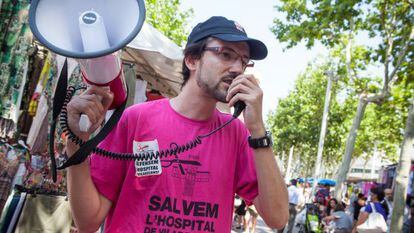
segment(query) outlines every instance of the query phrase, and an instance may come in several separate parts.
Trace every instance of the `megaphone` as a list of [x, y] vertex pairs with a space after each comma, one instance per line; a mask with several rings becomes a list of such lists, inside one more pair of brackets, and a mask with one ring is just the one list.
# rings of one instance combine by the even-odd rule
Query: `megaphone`
[[[141, 29], [145, 19], [145, 8], [143, 0], [32, 0], [29, 11], [29, 22], [32, 32], [37, 40], [46, 47], [57, 54], [67, 57], [78, 59], [84, 79], [89, 85], [107, 86], [114, 94], [114, 100], [111, 107], [116, 107], [123, 103], [113, 114], [110, 120], [95, 137], [84, 144], [61, 168], [67, 167], [84, 161], [88, 155], [109, 132], [115, 124], [112, 123], [119, 119], [125, 106], [126, 90], [120, 57], [117, 51], [121, 49], [134, 39]], [[52, 180], [57, 181], [56, 164], [54, 153], [54, 133], [56, 126], [56, 120], [63, 108], [65, 96], [55, 96], [60, 88], [66, 91], [67, 81], [63, 74], [67, 74], [66, 62], [59, 79], [53, 103], [53, 120], [50, 130], [49, 153], [51, 161]], [[85, 132], [88, 128], [87, 117], [83, 117], [84, 123], [79, 126]]]
[[[143, 0], [32, 0], [29, 12], [29, 21], [30, 27], [34, 35], [39, 42], [52, 51], [66, 57], [77, 58], [81, 66], [81, 69], [84, 80], [88, 85], [107, 86], [114, 95], [114, 99], [111, 105], [111, 109], [115, 108], [123, 103], [127, 97], [126, 94], [126, 87], [123, 75], [120, 55], [117, 51], [121, 49], [134, 39], [141, 29], [145, 19], [145, 8]], [[80, 127], [82, 131], [87, 131], [88, 125], [86, 120]]]

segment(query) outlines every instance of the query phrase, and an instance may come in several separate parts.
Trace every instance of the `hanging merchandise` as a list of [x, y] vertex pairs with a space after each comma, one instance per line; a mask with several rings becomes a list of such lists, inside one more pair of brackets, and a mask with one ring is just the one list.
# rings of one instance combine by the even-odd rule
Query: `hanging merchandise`
[[13, 121], [9, 119], [5, 119], [0, 117], [0, 137], [5, 138], [9, 138], [13, 137], [15, 126], [14, 122]]
[[72, 220], [69, 203], [66, 197], [62, 196], [44, 195], [28, 195], [19, 220], [16, 228], [15, 233], [28, 233], [32, 232], [55, 233], [67, 233], [70, 231]]
[[25, 193], [23, 193], [19, 195], [15, 195], [18, 197], [18, 201], [16, 207], [12, 210], [8, 211], [8, 213], [11, 218], [7, 219], [7, 217], [5, 218], [9, 221], [3, 225], [2, 233], [12, 233], [15, 231], [16, 227], [18, 221], [23, 207], [26, 199], [27, 194]]
[[27, 76], [28, 66], [28, 51], [31, 41], [31, 35], [28, 29], [28, 12], [29, 2], [26, 0], [5, 1], [2, 6], [2, 12], [0, 18], [4, 19], [0, 33], [1, 51], [0, 56], [1, 62], [0, 66], [2, 69], [0, 76], [0, 96], [1, 100], [0, 105], [0, 117], [12, 120], [16, 125], [18, 120], [20, 111], [20, 107], [23, 91]]
[[135, 95], [136, 77], [136, 76], [133, 65], [125, 64], [123, 66], [124, 76], [125, 74], [125, 80], [128, 90], [128, 94], [126, 107], [128, 107], [134, 104]]
[[[37, 105], [36, 114], [33, 119], [32, 125], [29, 132], [26, 142], [32, 149], [35, 144], [35, 142], [38, 138], [41, 139], [44, 145], [46, 144], [47, 132], [47, 116], [48, 112], [47, 95], [43, 90], [47, 90], [47, 85], [51, 86], [51, 81], [48, 81], [53, 79], [55, 71], [53, 69], [53, 63], [51, 54], [47, 55], [39, 80], [36, 86], [36, 89], [33, 95], [31, 105]], [[42, 146], [39, 146], [35, 149], [39, 148], [42, 149]], [[36, 104], [32, 102], [37, 102]]]
[[136, 80], [135, 93], [134, 102], [135, 104], [140, 103], [146, 102], [147, 99], [146, 94], [147, 85], [147, 81], [142, 79], [138, 79]]
[[9, 196], [4, 208], [3, 209], [1, 213], [0, 224], [0, 233], [6, 232], [10, 222], [15, 209], [16, 209], [18, 203], [20, 198], [20, 196], [14, 195], [14, 190], [13, 193], [10, 195]]
[[11, 190], [11, 187], [13, 179], [17, 171], [19, 163], [18, 159], [8, 160], [7, 155], [11, 149], [8, 149], [6, 156], [0, 156], [0, 211], [2, 210], [6, 202]]
[[[21, 184], [23, 179], [22, 178], [23, 175], [21, 173], [25, 172], [21, 165], [23, 165], [23, 168], [27, 157], [28, 150], [19, 144], [15, 144], [11, 145], [1, 138], [0, 143], [0, 212], [1, 212], [5, 204], [14, 184], [19, 183]], [[16, 175], [20, 169], [19, 177]]]

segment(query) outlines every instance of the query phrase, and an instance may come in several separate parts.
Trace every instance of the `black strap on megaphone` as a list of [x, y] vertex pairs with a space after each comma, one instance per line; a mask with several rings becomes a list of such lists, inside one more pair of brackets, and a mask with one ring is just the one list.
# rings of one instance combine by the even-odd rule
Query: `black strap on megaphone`
[[122, 105], [117, 108], [116, 109], [111, 116], [104, 126], [97, 135], [83, 144], [81, 146], [75, 153], [75, 154], [65, 161], [65, 163], [59, 167], [56, 167], [56, 162], [54, 152], [54, 144], [56, 125], [58, 117], [62, 111], [62, 109], [65, 104], [66, 94], [61, 94], [67, 92], [68, 84], [68, 70], [67, 59], [66, 59], [60, 75], [58, 81], [57, 86], [55, 90], [53, 102], [53, 115], [52, 124], [50, 129], [49, 146], [49, 152], [51, 163], [51, 168], [53, 181], [56, 182], [57, 180], [57, 175], [56, 170], [59, 169], [59, 170], [64, 169], [70, 166], [79, 164], [83, 162], [97, 145], [108, 135], [119, 120], [126, 106], [128, 97], [128, 86], [126, 85], [126, 98]]
[[[86, 142], [68, 159], [65, 162], [62, 166], [58, 167], [59, 170], [64, 169], [70, 166], [79, 164], [83, 162], [88, 156], [98, 145], [112, 130], [119, 120], [126, 106], [127, 102], [127, 98], [126, 98], [122, 105], [117, 108], [116, 109], [111, 116], [104, 126], [99, 132], [96, 136]], [[127, 95], [128, 97], [128, 87], [127, 90]]]
[[53, 99], [53, 109], [52, 122], [51, 127], [49, 133], [49, 154], [51, 162], [51, 169], [53, 181], [56, 182], [57, 178], [56, 167], [55, 153], [54, 148], [55, 132], [57, 119], [61, 111], [65, 99], [65, 95], [67, 87], [68, 83], [68, 63], [66, 58], [58, 80]]

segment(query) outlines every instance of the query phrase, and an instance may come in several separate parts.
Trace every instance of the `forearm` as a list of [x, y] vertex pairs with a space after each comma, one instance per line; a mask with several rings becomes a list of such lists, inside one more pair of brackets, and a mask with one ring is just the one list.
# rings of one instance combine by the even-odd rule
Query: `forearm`
[[356, 230], [357, 226], [358, 226], [364, 223], [368, 218], [369, 214], [365, 212], [360, 212], [359, 217], [358, 215], [358, 219], [353, 228], [352, 233], [356, 233], [358, 231]]
[[277, 164], [271, 148], [267, 148], [255, 149], [255, 163], [258, 181], [259, 194], [257, 198], [258, 210], [267, 224], [274, 228], [282, 228], [287, 223], [289, 214], [288, 205], [288, 196], [286, 187], [282, 176]]
[[[97, 230], [103, 221], [106, 215], [104, 208], [102, 197], [97, 190], [91, 178], [89, 162], [87, 160], [81, 164], [69, 167], [67, 171], [68, 192], [69, 200], [72, 212], [76, 225], [81, 232], [93, 232]], [[68, 145], [66, 149], [68, 154], [71, 155], [77, 148], [73, 145]]]

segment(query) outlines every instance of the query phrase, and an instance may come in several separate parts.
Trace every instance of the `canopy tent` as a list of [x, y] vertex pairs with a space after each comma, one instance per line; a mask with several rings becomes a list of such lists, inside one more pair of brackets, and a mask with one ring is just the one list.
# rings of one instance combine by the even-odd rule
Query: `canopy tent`
[[180, 91], [181, 84], [183, 80], [181, 72], [182, 68], [182, 60], [183, 58], [182, 49], [164, 35], [147, 23], [145, 23], [137, 37], [125, 48], [122, 56], [123, 60], [134, 65], [136, 73], [141, 76], [142, 79], [147, 81], [151, 88], [155, 89], [170, 97], [176, 96]]
[[[336, 181], [331, 179], [319, 178], [318, 180], [318, 184], [323, 185], [334, 186], [336, 185]], [[299, 178], [298, 181], [302, 183], [306, 182], [312, 184], [313, 184], [314, 180], [314, 178]]]

